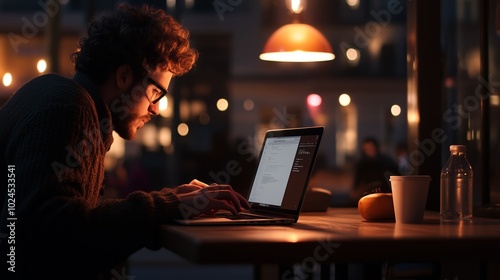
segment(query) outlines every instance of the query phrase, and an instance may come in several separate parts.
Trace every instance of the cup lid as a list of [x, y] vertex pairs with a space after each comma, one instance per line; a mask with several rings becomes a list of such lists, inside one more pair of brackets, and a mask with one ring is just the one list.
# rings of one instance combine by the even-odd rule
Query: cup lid
[[422, 180], [424, 179], [431, 180], [431, 176], [429, 175], [402, 175], [398, 176], [396, 175], [392, 175], [394, 176], [390, 176], [390, 181], [394, 181], [409, 180]]

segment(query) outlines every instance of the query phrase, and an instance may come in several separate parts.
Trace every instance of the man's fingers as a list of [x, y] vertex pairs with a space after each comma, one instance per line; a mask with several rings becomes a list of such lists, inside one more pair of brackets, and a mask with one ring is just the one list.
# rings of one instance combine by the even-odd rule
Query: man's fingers
[[[190, 184], [183, 185], [178, 188], [179, 198], [184, 201], [188, 202], [188, 204], [200, 211], [200, 214], [212, 214], [222, 209], [229, 211], [234, 214], [237, 214], [245, 208], [250, 208], [248, 201], [241, 195], [233, 190], [230, 185], [226, 185], [212, 184], [205, 187], [200, 187], [205, 183], [193, 180]], [[193, 190], [193, 192], [189, 192], [186, 190]]]
[[233, 214], [236, 215], [240, 212], [236, 208], [226, 201], [224, 200], [217, 200], [213, 199], [207, 208], [210, 209], [209, 212], [216, 209], [216, 210], [220, 210], [220, 209], [229, 211]]
[[237, 192], [236, 193], [230, 185], [220, 184], [211, 184], [211, 185], [204, 189], [204, 191], [215, 193], [221, 192], [222, 193], [229, 192], [233, 194], [235, 199], [237, 199], [238, 203], [237, 204], [238, 209], [241, 209], [241, 207], [246, 208], [251, 208], [250, 204], [248, 202], [242, 195]]
[[184, 194], [188, 193], [202, 189], [202, 187], [197, 185], [191, 184], [186, 184], [179, 186], [176, 188], [175, 189], [175, 193], [178, 194]]
[[236, 192], [235, 193], [236, 197], [237, 196], [243, 207], [248, 209], [252, 207], [250, 205], [249, 203], [246, 198], [245, 198], [240, 194]]
[[211, 200], [219, 200], [229, 201], [233, 203], [238, 211], [242, 208], [241, 203], [237, 196], [236, 197], [235, 193], [227, 190], [224, 190], [212, 191], [209, 190], [204, 192]]
[[204, 188], [209, 186], [209, 185], [203, 182], [196, 179], [194, 179], [189, 183], [192, 185], [196, 185]]

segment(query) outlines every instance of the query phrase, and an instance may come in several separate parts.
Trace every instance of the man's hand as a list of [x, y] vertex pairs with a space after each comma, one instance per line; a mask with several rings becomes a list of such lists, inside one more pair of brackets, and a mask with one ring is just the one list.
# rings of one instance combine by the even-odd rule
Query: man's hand
[[234, 214], [236, 214], [246, 208], [250, 208], [248, 201], [238, 193], [234, 191], [230, 185], [224, 185], [214, 184], [208, 185], [195, 179], [188, 184], [186, 184], [176, 187], [174, 190], [181, 202], [183, 204], [197, 211], [193, 211], [193, 216], [204, 215], [210, 215], [222, 209], [229, 211]]
[[188, 184], [184, 184], [179, 186], [174, 189], [175, 194], [179, 195], [180, 194], [190, 193], [191, 192], [202, 189], [209, 186], [209, 185], [196, 179], [194, 179]]

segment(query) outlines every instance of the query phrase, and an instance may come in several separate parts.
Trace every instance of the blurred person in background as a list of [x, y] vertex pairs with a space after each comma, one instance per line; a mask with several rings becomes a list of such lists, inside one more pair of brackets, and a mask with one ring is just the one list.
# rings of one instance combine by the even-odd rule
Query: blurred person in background
[[365, 194], [376, 192], [392, 192], [388, 180], [390, 175], [399, 175], [398, 166], [397, 162], [389, 156], [382, 153], [377, 139], [373, 137], [366, 137], [361, 144], [361, 154], [354, 171], [354, 180], [351, 194], [351, 198], [355, 203]]

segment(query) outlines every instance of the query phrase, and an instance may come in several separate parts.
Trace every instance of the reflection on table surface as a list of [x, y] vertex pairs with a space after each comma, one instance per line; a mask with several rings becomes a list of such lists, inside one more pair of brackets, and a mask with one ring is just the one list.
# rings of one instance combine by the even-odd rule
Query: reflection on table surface
[[200, 226], [196, 227], [180, 226], [164, 226], [162, 230], [164, 247], [191, 261], [199, 263], [240, 263], [271, 262], [292, 262], [299, 261], [321, 248], [330, 252], [327, 260], [356, 262], [396, 260], [448, 260], [469, 258], [473, 259], [492, 251], [500, 251], [500, 220], [481, 218], [475, 218], [470, 222], [441, 222], [437, 212], [426, 212], [422, 224], [397, 224], [393, 221], [373, 222], [363, 220], [356, 208], [331, 208], [326, 212], [315, 213], [311, 212], [302, 213], [296, 224], [288, 226]]

